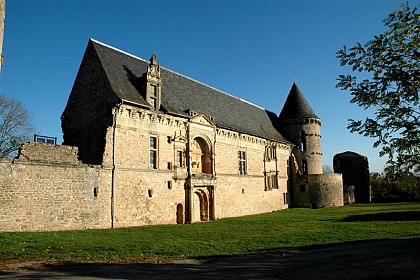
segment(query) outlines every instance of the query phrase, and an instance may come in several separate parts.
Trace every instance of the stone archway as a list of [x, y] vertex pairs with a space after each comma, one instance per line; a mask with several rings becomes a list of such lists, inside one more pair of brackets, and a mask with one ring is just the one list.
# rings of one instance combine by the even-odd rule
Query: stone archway
[[212, 174], [212, 163], [211, 150], [209, 144], [201, 137], [195, 137], [191, 145], [191, 168], [192, 174]]
[[207, 195], [204, 191], [200, 190], [198, 190], [194, 192], [194, 200], [193, 204], [194, 214], [194, 221], [207, 221], [208, 219], [208, 199]]

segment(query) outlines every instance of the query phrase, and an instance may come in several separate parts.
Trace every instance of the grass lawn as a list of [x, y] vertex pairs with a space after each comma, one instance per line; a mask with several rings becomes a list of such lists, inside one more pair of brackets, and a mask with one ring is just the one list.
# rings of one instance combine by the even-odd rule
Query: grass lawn
[[181, 258], [239, 254], [287, 250], [306, 246], [336, 243], [359, 240], [416, 236], [420, 236], [420, 203], [395, 203], [391, 204], [359, 204], [337, 208], [317, 209], [289, 209], [265, 214], [235, 218], [229, 218], [208, 222], [192, 224], [155, 226], [102, 230], [47, 232], [0, 233], [0, 261], [12, 262], [33, 260], [40, 261], [51, 260], [81, 262], [105, 262], [132, 261], [148, 258]]

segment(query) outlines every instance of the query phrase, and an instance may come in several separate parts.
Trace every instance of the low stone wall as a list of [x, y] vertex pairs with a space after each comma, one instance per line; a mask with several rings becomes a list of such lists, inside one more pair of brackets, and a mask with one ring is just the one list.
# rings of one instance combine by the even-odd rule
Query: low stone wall
[[307, 175], [310, 191], [311, 207], [314, 208], [335, 207], [340, 206], [344, 206], [343, 193], [342, 174], [315, 174], [313, 175]]
[[0, 231], [38, 231], [67, 230], [93, 228], [107, 228], [111, 227], [110, 207], [110, 186], [106, 183], [111, 181], [111, 173], [98, 166], [91, 166], [80, 163], [77, 158], [77, 147], [63, 146], [40, 143], [26, 143], [21, 147], [19, 156], [16, 160], [0, 159]]

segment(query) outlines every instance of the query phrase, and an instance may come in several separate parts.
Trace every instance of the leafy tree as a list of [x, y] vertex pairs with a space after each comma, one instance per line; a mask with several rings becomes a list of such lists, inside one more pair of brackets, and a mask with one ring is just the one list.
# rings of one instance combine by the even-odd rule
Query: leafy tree
[[8, 99], [4, 94], [0, 94], [0, 158], [11, 157], [16, 152], [22, 143], [29, 140], [34, 131], [31, 122], [31, 117], [29, 113], [22, 103], [13, 99]]
[[380, 156], [388, 155], [388, 162], [395, 173], [420, 171], [420, 111], [419, 102], [420, 80], [420, 16], [416, 7], [411, 9], [408, 4], [401, 5], [400, 9], [393, 12], [383, 21], [387, 29], [384, 33], [376, 36], [364, 45], [358, 43], [353, 47], [348, 49], [344, 46], [337, 53], [341, 66], [350, 65], [353, 72], [361, 77], [359, 79], [354, 75], [339, 75], [337, 87], [343, 90], [349, 90], [352, 96], [351, 102], [365, 109], [374, 109], [374, 117], [368, 117], [364, 121], [351, 119], [348, 128], [351, 132], [355, 132], [375, 139], [373, 147], [381, 147]]

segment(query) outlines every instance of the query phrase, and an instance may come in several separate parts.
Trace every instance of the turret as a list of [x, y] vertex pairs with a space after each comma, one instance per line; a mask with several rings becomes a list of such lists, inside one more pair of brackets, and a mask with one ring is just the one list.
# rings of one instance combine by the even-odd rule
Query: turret
[[322, 174], [322, 157], [320, 128], [321, 124], [321, 120], [315, 113], [302, 93], [296, 83], [294, 83], [290, 91], [279, 117], [279, 129], [283, 136], [296, 145], [301, 152], [301, 162], [299, 162], [301, 171], [303, 175], [312, 174]]

